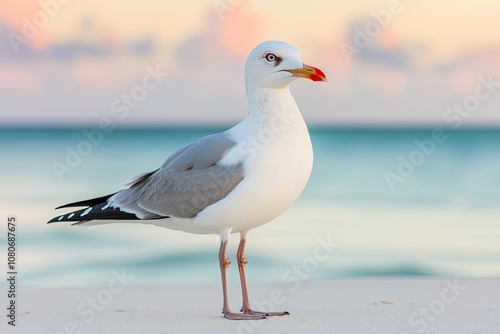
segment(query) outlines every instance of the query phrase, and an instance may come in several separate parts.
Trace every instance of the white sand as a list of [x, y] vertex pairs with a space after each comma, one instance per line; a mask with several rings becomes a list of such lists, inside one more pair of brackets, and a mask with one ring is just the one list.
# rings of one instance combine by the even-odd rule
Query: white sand
[[[360, 279], [314, 282], [302, 282], [294, 292], [291, 284], [252, 284], [250, 291], [253, 302], [269, 306], [274, 296], [275, 310], [287, 310], [291, 315], [250, 322], [230, 321], [221, 316], [221, 290], [219, 285], [187, 285], [152, 287], [139, 287], [127, 286], [120, 292], [111, 293], [105, 288], [57, 289], [20, 289], [18, 300], [20, 309], [15, 330], [6, 325], [8, 319], [2, 314], [2, 333], [210, 333], [443, 333], [500, 333], [500, 280], [458, 280], [458, 284], [466, 288], [450, 289], [454, 279], [426, 279]], [[91, 310], [85, 300], [95, 297], [108, 304], [91, 319], [89, 314], [79, 315], [75, 312], [79, 304], [82, 311]], [[230, 290], [232, 309], [237, 310], [240, 305], [240, 292], [237, 284], [231, 284]]]

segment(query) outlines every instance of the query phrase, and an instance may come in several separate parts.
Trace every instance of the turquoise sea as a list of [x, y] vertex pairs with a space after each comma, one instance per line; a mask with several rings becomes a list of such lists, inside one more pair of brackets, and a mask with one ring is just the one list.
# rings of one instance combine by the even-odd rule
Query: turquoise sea
[[[315, 157], [313, 174], [303, 194], [287, 212], [274, 221], [251, 232], [247, 246], [249, 281], [285, 281], [293, 278], [293, 268], [300, 268], [304, 279], [331, 279], [344, 277], [433, 275], [459, 277], [500, 277], [500, 131], [446, 131], [443, 142], [431, 142], [433, 129], [413, 130], [373, 130], [311, 129]], [[175, 149], [192, 140], [221, 129], [120, 129], [87, 138], [82, 129], [0, 129], [0, 179], [1, 227], [2, 265], [6, 264], [5, 234], [8, 217], [14, 215], [17, 219], [19, 285], [37, 287], [88, 286], [106, 283], [114, 270], [124, 270], [135, 277], [133, 284], [157, 284], [187, 282], [219, 282], [218, 253], [218, 236], [193, 235], [152, 226], [122, 223], [93, 227], [81, 227], [64, 224], [45, 224], [48, 220], [64, 211], [53, 209], [61, 204], [108, 194], [117, 191], [126, 180], [138, 174], [156, 169]], [[233, 259], [239, 236], [233, 234], [230, 253]], [[317, 249], [326, 243], [336, 244], [330, 253], [323, 247], [319, 258]], [[231, 280], [238, 281], [237, 268], [230, 268]]]

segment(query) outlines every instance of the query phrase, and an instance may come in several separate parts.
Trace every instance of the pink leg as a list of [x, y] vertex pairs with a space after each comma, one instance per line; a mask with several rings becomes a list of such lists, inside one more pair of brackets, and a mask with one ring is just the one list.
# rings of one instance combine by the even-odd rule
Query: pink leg
[[241, 283], [243, 304], [241, 310], [244, 314], [253, 315], [276, 316], [281, 316], [290, 314], [286, 311], [282, 312], [267, 312], [253, 311], [250, 306], [247, 284], [246, 274], [245, 267], [248, 262], [247, 258], [245, 256], [246, 236], [242, 235], [239, 246], [237, 252], [237, 258], [240, 277]]
[[232, 320], [251, 320], [266, 319], [266, 313], [260, 314], [232, 313], [229, 308], [227, 288], [227, 269], [231, 263], [230, 259], [227, 257], [226, 250], [228, 241], [221, 241], [221, 244], [219, 253], [219, 257], [221, 273], [222, 280], [223, 294], [223, 308], [222, 312], [225, 318]]

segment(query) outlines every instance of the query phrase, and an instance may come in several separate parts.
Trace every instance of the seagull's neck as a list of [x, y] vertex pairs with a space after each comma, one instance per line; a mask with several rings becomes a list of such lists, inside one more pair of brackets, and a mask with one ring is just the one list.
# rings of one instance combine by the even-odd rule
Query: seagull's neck
[[298, 122], [302, 124], [304, 122], [302, 116], [288, 87], [275, 89], [269, 88], [248, 87], [247, 89], [248, 105], [248, 114], [246, 118], [247, 121], [260, 128], [273, 127], [288, 127]]

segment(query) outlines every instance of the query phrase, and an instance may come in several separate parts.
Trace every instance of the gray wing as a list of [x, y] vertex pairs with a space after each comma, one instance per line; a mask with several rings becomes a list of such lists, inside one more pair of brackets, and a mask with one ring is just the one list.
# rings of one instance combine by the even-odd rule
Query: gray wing
[[223, 132], [201, 138], [183, 147], [170, 156], [158, 170], [152, 173], [142, 175], [127, 184], [129, 188], [121, 191], [110, 198], [110, 202], [113, 207], [118, 207], [123, 211], [135, 213], [143, 219], [166, 217], [192, 218], [208, 206], [217, 202], [227, 196], [244, 178], [242, 163], [229, 166], [224, 166], [217, 164], [228, 150], [234, 146], [235, 142], [228, 138]]
[[230, 139], [223, 133], [219, 133], [200, 138], [184, 146], [175, 152], [164, 162], [160, 168], [171, 167], [177, 170], [186, 170], [191, 168], [196, 169], [202, 169], [213, 165], [220, 161], [226, 151], [234, 146], [236, 143]]

